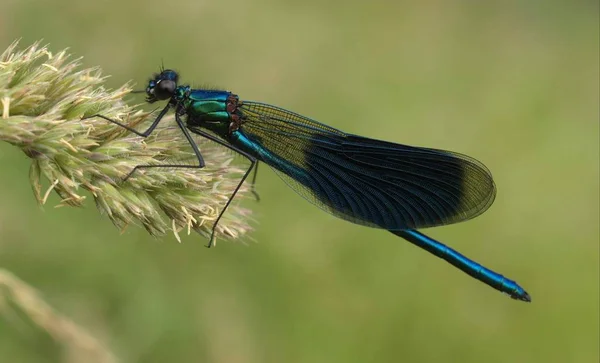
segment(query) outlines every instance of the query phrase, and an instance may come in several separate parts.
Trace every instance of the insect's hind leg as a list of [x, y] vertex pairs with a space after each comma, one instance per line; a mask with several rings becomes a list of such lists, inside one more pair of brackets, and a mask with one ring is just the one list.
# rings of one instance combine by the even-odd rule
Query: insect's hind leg
[[253, 179], [252, 177], [251, 188], [251, 192], [255, 197], [256, 201], [260, 201], [260, 197], [256, 190], [255, 186], [256, 184], [257, 173], [259, 164], [257, 160], [254, 167]]
[[208, 245], [205, 247], [210, 248], [214, 243], [214, 239], [216, 228], [220, 220], [248, 176], [252, 170], [257, 165], [258, 161], [255, 157], [236, 147], [223, 141], [212, 135], [207, 133], [200, 130], [194, 130], [194, 132], [204, 137], [230, 149], [240, 154], [249, 160], [251, 163], [250, 167], [246, 171], [238, 184], [218, 216], [213, 225], [210, 239]]
[[[252, 163], [248, 169], [245, 173], [236, 187], [214, 223], [213, 226], [209, 243], [206, 247], [209, 248], [214, 244], [214, 237], [217, 226], [221, 218], [227, 209], [242, 185], [252, 170], [258, 164], [258, 160], [250, 155], [234, 149], [235, 151], [239, 152], [248, 159]], [[257, 197], [259, 195], [255, 194]]]

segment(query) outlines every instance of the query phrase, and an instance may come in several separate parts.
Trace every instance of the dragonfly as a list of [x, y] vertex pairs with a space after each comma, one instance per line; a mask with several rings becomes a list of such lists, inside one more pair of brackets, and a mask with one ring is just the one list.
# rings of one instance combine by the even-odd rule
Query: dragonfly
[[482, 163], [468, 156], [450, 151], [406, 145], [373, 139], [347, 133], [285, 109], [265, 103], [241, 100], [238, 95], [225, 90], [197, 89], [179, 83], [179, 75], [175, 70], [161, 68], [150, 80], [145, 91], [147, 103], [168, 101], [146, 131], [141, 132], [123, 123], [99, 114], [83, 117], [88, 118], [97, 117], [113, 123], [143, 137], [149, 136], [168, 112], [173, 110], [176, 123], [194, 152], [197, 161], [196, 165], [138, 165], [124, 179], [141, 169], [166, 167], [202, 169], [205, 165], [201, 151], [190, 134], [196, 134], [232, 150], [249, 160], [250, 164], [213, 225], [208, 247], [213, 245], [215, 229], [234, 197], [254, 168], [252, 191], [259, 161], [269, 165], [289, 187], [311, 203], [330, 214], [355, 224], [387, 230], [446, 261], [469, 275], [517, 300], [531, 302], [531, 297], [519, 284], [483, 266], [442, 243], [421, 233], [418, 229], [451, 224], [472, 219], [487, 210], [495, 199], [496, 187], [490, 172]]

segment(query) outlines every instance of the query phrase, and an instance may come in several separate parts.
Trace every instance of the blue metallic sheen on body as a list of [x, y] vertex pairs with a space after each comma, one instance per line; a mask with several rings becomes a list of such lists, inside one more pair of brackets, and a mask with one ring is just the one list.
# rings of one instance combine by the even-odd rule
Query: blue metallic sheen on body
[[[390, 231], [419, 247], [448, 262], [462, 271], [496, 289], [509, 295], [515, 299], [530, 302], [531, 299], [528, 293], [515, 282], [491, 270], [472, 260], [453, 249], [415, 230]], [[296, 180], [302, 183], [306, 183], [312, 186], [312, 178], [303, 170], [283, 159], [277, 156], [260, 144], [249, 139], [241, 129], [232, 133], [230, 141], [239, 148], [247, 152], [280, 171], [289, 175]]]
[[308, 176], [305, 171], [295, 166], [284, 159], [277, 156], [269, 150], [264, 147], [260, 144], [251, 140], [244, 134], [243, 130], [237, 130], [232, 132], [230, 138], [230, 142], [244, 151], [254, 156], [259, 160], [264, 162], [280, 171], [289, 175], [303, 184], [306, 183], [311, 184]]
[[515, 282], [485, 267], [447, 246], [415, 230], [405, 230], [403, 231], [391, 231], [395, 234], [441, 258], [473, 277], [502, 292], [506, 293], [515, 299], [530, 302], [531, 298], [527, 292]]
[[[361, 225], [384, 229], [443, 259], [467, 274], [516, 299], [528, 302], [532, 300], [529, 294], [515, 282], [485, 267], [443, 244], [417, 231], [418, 229], [460, 222], [476, 217], [489, 208], [495, 198], [496, 190], [491, 173], [482, 163], [465, 155], [448, 151], [398, 144], [345, 133], [334, 128], [276, 106], [252, 101], [240, 101], [238, 96], [227, 91], [194, 89], [186, 85], [177, 85], [178, 73], [171, 70], [163, 70], [151, 80], [146, 90], [148, 102], [170, 100], [168, 104], [156, 119], [148, 132], [139, 134], [146, 137], [171, 107], [177, 112], [176, 119], [199, 159], [200, 167], [205, 166], [200, 152], [187, 130], [212, 140], [243, 155], [252, 163], [215, 222], [209, 247], [212, 243], [217, 223], [256, 162], [261, 161], [273, 168], [291, 188], [316, 206], [338, 217]], [[185, 123], [178, 116], [187, 116]]]
[[230, 115], [227, 111], [227, 101], [231, 94], [230, 92], [217, 90], [201, 90], [191, 89], [187, 86], [180, 86], [177, 91], [177, 95], [182, 95], [179, 96], [188, 117], [187, 123], [189, 127], [202, 127], [211, 130], [227, 141], [227, 133], [230, 120]]
[[192, 89], [189, 94], [189, 99], [192, 101], [202, 101], [213, 100], [218, 101], [225, 102], [231, 94], [230, 92], [218, 90], [206, 90]]
[[226, 109], [226, 101], [230, 94], [229, 92], [219, 91], [191, 90], [185, 104], [189, 116], [201, 116], [207, 114], [216, 113], [217, 117], [226, 120], [230, 119]]

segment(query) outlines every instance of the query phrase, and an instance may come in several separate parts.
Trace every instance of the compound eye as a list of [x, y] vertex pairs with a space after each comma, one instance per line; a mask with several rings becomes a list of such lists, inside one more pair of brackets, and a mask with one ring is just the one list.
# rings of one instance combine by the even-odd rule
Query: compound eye
[[171, 98], [174, 93], [176, 88], [176, 84], [174, 81], [170, 80], [162, 80], [158, 82], [154, 88], [154, 96], [159, 100], [165, 100]]
[[155, 85], [156, 87], [156, 82], [152, 80], [150, 81], [149, 81], [148, 85], [145, 91], [146, 91], [147, 96], [149, 97], [153, 96]]

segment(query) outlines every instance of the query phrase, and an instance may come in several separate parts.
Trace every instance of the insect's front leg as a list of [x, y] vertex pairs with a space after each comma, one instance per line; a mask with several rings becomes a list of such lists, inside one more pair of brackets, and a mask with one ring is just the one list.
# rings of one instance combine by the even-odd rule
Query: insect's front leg
[[171, 106], [169, 102], [163, 109], [156, 118], [148, 129], [144, 132], [140, 132], [118, 121], [112, 119], [100, 114], [96, 114], [86, 117], [82, 117], [82, 120], [97, 117], [105, 120], [115, 124], [139, 136], [143, 137], [147, 137], [151, 134], [168, 111]]

